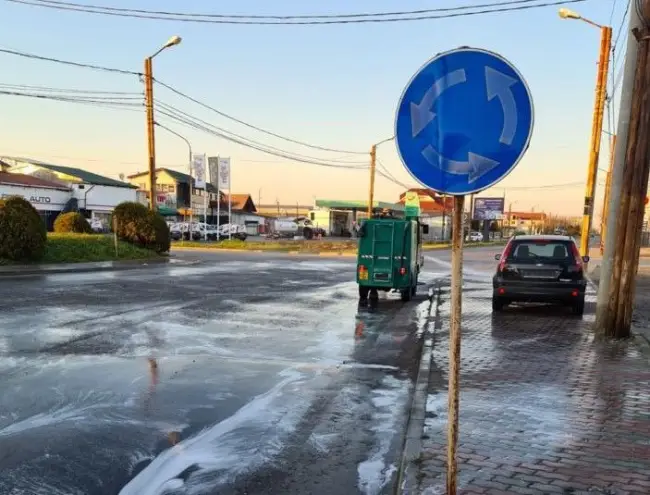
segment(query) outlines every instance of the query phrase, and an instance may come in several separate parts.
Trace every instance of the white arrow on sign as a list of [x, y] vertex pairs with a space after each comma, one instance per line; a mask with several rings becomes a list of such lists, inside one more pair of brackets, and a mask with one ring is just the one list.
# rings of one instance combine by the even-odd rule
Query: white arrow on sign
[[468, 161], [458, 161], [445, 158], [429, 144], [421, 153], [429, 163], [448, 173], [459, 175], [468, 174], [468, 183], [472, 183], [499, 165], [499, 162], [472, 152], [468, 152]]
[[499, 142], [506, 145], [511, 145], [513, 141], [517, 128], [518, 122], [518, 116], [515, 99], [511, 89], [512, 86], [518, 82], [517, 80], [496, 70], [486, 66], [485, 69], [485, 76], [488, 102], [498, 97], [502, 106], [504, 117], [504, 123]]
[[458, 69], [436, 80], [432, 87], [427, 91], [419, 104], [412, 102], [410, 106], [412, 129], [412, 137], [416, 137], [429, 123], [435, 119], [436, 115], [431, 109], [437, 98], [447, 89], [456, 85], [466, 82], [466, 75], [464, 69]]

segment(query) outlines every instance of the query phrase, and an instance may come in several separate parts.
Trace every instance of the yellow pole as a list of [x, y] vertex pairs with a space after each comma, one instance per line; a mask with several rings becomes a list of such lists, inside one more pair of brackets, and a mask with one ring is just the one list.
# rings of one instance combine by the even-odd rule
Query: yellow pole
[[595, 104], [593, 118], [591, 146], [590, 152], [588, 173], [585, 194], [580, 246], [582, 255], [586, 257], [589, 253], [589, 237], [591, 229], [593, 212], [593, 207], [600, 147], [603, 123], [603, 119], [606, 96], [607, 79], [611, 45], [612, 28], [607, 26], [601, 26], [601, 41], [596, 90]]
[[372, 217], [373, 206], [374, 202], [374, 186], [375, 180], [376, 158], [376, 152], [377, 146], [376, 144], [371, 147], [370, 156], [371, 157], [370, 164], [370, 173], [369, 196], [369, 200], [367, 214], [368, 212], [368, 218]]
[[147, 127], [148, 149], [148, 177], [150, 196], [150, 208], [155, 211], [156, 209], [156, 183], [155, 160], [154, 110], [153, 103], [153, 86], [152, 63], [152, 56], [145, 59], [144, 67], [145, 87], [145, 95], [146, 115]]
[[611, 185], [611, 178], [614, 161], [614, 151], [616, 143], [616, 135], [614, 135], [611, 140], [610, 159], [610, 165], [607, 174], [603, 208], [603, 213], [601, 219], [601, 227], [600, 246], [601, 256], [604, 252], [607, 220], [609, 212], [609, 200]]

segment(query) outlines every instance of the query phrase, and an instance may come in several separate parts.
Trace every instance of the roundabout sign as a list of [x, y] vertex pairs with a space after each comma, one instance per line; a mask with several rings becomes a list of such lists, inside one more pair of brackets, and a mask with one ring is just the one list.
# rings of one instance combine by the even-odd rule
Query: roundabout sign
[[454, 195], [464, 195], [484, 190], [498, 182], [514, 169], [528, 148], [533, 129], [534, 111], [530, 90], [522, 76], [512, 64], [499, 55], [485, 50], [472, 48], [459, 48], [436, 56], [425, 64], [411, 79], [399, 100], [395, 122], [395, 135], [398, 152], [406, 168], [418, 182], [440, 193]]

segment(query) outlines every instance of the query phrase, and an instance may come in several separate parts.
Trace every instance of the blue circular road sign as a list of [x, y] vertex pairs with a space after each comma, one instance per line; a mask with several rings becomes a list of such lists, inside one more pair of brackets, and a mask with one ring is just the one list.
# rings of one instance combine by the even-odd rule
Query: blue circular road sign
[[460, 195], [481, 191], [495, 184], [512, 171], [527, 150], [533, 130], [534, 111], [531, 93], [524, 79], [514, 66], [498, 54], [476, 48], [459, 48], [435, 56], [416, 73], [406, 87], [398, 103], [395, 127], [396, 144], [403, 163], [412, 176], [423, 185], [443, 194]]

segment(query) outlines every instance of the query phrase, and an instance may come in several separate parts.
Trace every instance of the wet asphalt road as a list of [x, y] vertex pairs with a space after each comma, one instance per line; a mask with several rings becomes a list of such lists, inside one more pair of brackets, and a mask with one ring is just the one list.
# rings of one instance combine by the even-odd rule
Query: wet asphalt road
[[[381, 301], [376, 309], [358, 308], [353, 259], [295, 259], [282, 255], [208, 254], [191, 253], [172, 266], [118, 272], [41, 276], [1, 281], [0, 295], [0, 493], [8, 495], [301, 494], [391, 493], [424, 329], [431, 304], [426, 296], [405, 305], [395, 295]], [[446, 271], [443, 260], [432, 264], [424, 279], [431, 285]]]

